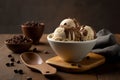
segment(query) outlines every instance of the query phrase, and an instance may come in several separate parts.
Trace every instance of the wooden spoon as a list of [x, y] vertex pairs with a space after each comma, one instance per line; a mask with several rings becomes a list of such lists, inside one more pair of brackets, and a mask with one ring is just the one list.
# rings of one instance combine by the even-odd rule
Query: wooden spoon
[[56, 68], [53, 67], [44, 62], [43, 61], [41, 57], [37, 54], [32, 52], [25, 52], [26, 53], [22, 53], [20, 56], [21, 59], [24, 64], [28, 67], [32, 69], [35, 69], [39, 71], [44, 75], [52, 75], [56, 73]]

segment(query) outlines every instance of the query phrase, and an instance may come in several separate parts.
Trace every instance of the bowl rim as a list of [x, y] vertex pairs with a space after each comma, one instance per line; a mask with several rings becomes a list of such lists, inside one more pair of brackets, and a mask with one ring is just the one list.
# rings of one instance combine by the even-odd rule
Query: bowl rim
[[49, 41], [62, 43], [84, 43], [95, 42], [96, 41], [98, 37], [96, 37], [96, 38], [92, 40], [82, 41], [63, 41], [55, 40], [49, 37], [54, 34], [52, 33], [51, 33], [47, 35], [47, 40]]

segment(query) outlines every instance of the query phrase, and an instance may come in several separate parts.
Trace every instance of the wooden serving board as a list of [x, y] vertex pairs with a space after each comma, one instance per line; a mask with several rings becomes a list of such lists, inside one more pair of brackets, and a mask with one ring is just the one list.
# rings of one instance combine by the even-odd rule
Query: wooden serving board
[[105, 57], [98, 54], [93, 53], [89, 53], [83, 60], [77, 63], [72, 63], [63, 61], [59, 56], [56, 56], [51, 58], [47, 60], [46, 59], [46, 63], [47, 63], [54, 66], [59, 69], [63, 71], [70, 72], [81, 72], [89, 70], [103, 64], [105, 61]]

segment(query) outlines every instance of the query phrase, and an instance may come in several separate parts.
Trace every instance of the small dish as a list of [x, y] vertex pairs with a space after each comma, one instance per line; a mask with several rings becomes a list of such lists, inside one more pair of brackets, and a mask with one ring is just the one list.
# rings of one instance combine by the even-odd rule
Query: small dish
[[47, 37], [47, 39], [51, 47], [56, 54], [61, 57], [64, 61], [71, 62], [79, 62], [88, 55], [88, 54], [92, 49], [96, 43], [97, 38], [93, 40], [83, 41], [56, 41], [51, 38], [53, 35], [54, 34], [49, 34]]
[[[7, 48], [14, 52], [15, 53], [21, 53], [27, 51], [31, 48], [32, 44], [32, 40], [28, 38], [23, 37], [25, 36], [17, 35], [19, 36], [15, 36], [10, 39], [5, 40], [4, 43], [6, 44]], [[21, 40], [20, 38], [21, 36]], [[23, 41], [22, 42], [22, 40], [23, 40]]]

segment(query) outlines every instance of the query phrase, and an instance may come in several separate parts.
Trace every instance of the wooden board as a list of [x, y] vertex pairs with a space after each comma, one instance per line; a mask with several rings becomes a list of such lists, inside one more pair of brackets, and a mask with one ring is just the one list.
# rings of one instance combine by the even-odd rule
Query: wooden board
[[71, 72], [81, 72], [89, 70], [98, 66], [104, 63], [105, 61], [105, 57], [94, 53], [89, 53], [86, 58], [85, 58], [81, 61], [77, 63], [71, 63], [63, 61], [59, 56], [56, 56], [51, 58], [47, 60], [46, 59], [46, 63], [47, 63], [54, 66], [59, 69], [64, 71]]

